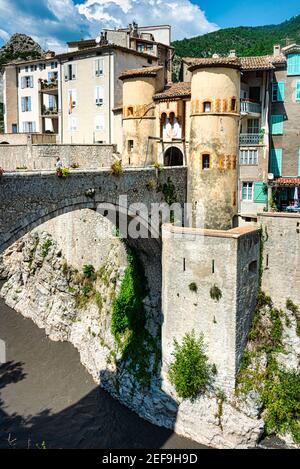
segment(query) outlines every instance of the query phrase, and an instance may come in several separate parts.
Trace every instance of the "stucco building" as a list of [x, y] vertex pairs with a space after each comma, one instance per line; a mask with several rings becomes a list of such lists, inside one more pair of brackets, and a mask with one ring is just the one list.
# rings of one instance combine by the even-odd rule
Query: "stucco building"
[[[227, 229], [238, 224], [256, 221], [258, 213], [266, 209], [272, 202], [270, 187], [287, 186], [291, 188], [273, 191], [273, 198], [277, 197], [279, 202], [296, 203], [298, 198], [294, 188], [300, 186], [299, 157], [300, 147], [298, 123], [300, 114], [300, 46], [292, 45], [282, 49], [276, 45], [271, 56], [239, 58], [232, 50], [228, 57], [196, 58], [184, 58], [181, 74], [184, 81], [163, 86], [159, 70], [152, 68], [125, 72], [121, 76], [123, 83], [123, 159], [126, 164], [141, 164], [157, 162], [163, 165], [175, 165], [188, 164], [188, 200], [193, 203], [194, 223], [198, 211], [205, 212], [205, 227], [217, 229]], [[149, 95], [152, 91], [152, 102]]]

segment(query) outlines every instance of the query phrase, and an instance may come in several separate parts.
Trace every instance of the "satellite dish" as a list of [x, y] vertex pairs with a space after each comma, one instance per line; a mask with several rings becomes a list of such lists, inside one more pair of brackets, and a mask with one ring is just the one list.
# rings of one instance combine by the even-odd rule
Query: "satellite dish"
[[101, 38], [100, 36], [97, 36], [95, 40], [96, 44], [100, 44]]

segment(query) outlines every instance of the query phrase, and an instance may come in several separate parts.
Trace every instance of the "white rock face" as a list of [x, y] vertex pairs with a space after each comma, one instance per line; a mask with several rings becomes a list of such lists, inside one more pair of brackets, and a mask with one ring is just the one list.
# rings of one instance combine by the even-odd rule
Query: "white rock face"
[[[173, 429], [179, 434], [189, 437], [201, 443], [222, 448], [245, 448], [254, 446], [261, 435], [263, 426], [262, 420], [257, 419], [257, 408], [245, 405], [241, 411], [238, 402], [231, 396], [223, 403], [221, 413], [218, 401], [213, 394], [200, 397], [193, 402], [187, 400], [181, 403], [177, 402], [174, 392], [171, 388], [166, 391], [160, 388], [160, 373], [153, 375], [150, 388], [145, 390], [125, 368], [118, 369], [114, 358], [115, 348], [114, 339], [110, 331], [112, 299], [119, 292], [127, 262], [126, 250], [119, 239], [112, 240], [103, 264], [103, 277], [97, 280], [96, 286], [102, 301], [90, 301], [81, 309], [76, 303], [76, 293], [78, 286], [74, 280], [74, 271], [66, 262], [58, 245], [48, 233], [35, 231], [18, 242], [5, 253], [0, 271], [8, 279], [2, 288], [1, 293], [8, 305], [24, 316], [32, 319], [53, 340], [69, 341], [78, 349], [81, 361], [96, 381], [119, 400], [144, 418], [155, 424]], [[160, 327], [158, 307], [150, 296], [143, 299], [147, 316], [146, 328], [155, 336]]]

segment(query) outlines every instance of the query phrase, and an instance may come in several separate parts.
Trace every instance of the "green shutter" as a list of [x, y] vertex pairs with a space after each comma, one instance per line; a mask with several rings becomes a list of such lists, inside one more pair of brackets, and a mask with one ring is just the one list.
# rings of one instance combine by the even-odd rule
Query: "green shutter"
[[300, 54], [289, 54], [288, 57], [288, 75], [300, 75]]
[[297, 81], [296, 84], [296, 94], [295, 99], [298, 101], [300, 101], [300, 81]]
[[282, 149], [272, 149], [270, 155], [270, 172], [274, 174], [275, 177], [280, 176], [281, 176], [282, 172]]
[[285, 97], [285, 83], [283, 82], [278, 82], [278, 96], [277, 101], [283, 102]]
[[254, 185], [254, 202], [257, 203], [266, 203], [267, 201], [267, 187], [265, 183], [263, 182], [255, 182]]
[[283, 115], [272, 115], [271, 118], [271, 134], [276, 135], [282, 135], [283, 133]]

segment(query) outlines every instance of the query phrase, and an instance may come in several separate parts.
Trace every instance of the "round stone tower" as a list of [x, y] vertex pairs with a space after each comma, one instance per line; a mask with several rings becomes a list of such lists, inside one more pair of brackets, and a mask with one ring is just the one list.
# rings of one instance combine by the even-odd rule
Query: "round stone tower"
[[161, 91], [164, 86], [164, 76], [163, 67], [159, 66], [140, 68], [124, 71], [120, 77], [123, 82], [123, 145], [122, 158], [125, 164], [129, 164], [137, 166], [141, 165], [154, 163], [156, 160], [156, 148], [157, 142], [154, 138], [156, 134], [156, 128], [155, 105], [153, 101], [153, 97], [157, 91]]
[[188, 201], [192, 203], [193, 217], [193, 225], [213, 229], [228, 229], [232, 227], [234, 218], [237, 212], [237, 160], [239, 144], [238, 140], [239, 136], [240, 70], [240, 61], [234, 57], [225, 58], [196, 59], [188, 69], [192, 72], [191, 87], [191, 109], [190, 146], [188, 166]]

